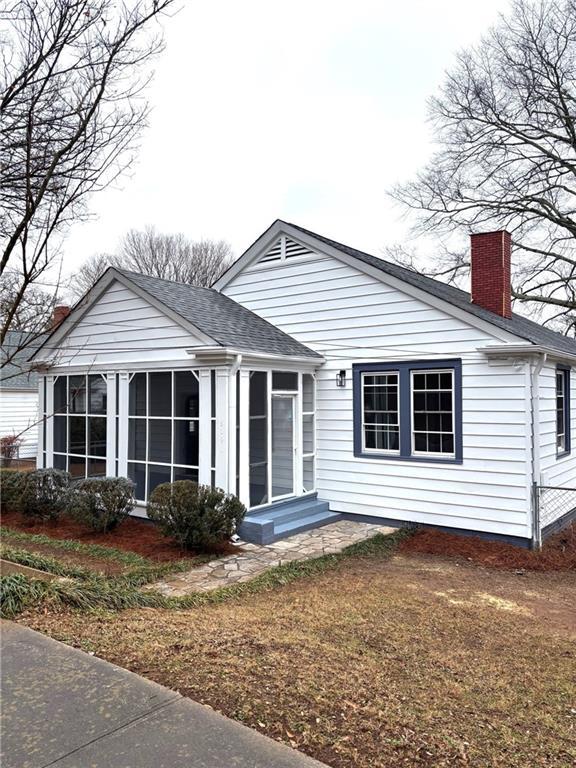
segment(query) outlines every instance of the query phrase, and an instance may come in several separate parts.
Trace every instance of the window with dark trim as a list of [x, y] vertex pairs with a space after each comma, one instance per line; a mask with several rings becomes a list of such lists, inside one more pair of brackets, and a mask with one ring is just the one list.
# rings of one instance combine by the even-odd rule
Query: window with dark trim
[[569, 454], [571, 450], [570, 407], [570, 368], [563, 366], [557, 366], [556, 371], [556, 440], [557, 456], [563, 456]]
[[353, 364], [354, 412], [354, 455], [370, 458], [452, 463], [462, 463], [462, 382], [461, 361], [457, 359], [437, 361], [419, 361]]

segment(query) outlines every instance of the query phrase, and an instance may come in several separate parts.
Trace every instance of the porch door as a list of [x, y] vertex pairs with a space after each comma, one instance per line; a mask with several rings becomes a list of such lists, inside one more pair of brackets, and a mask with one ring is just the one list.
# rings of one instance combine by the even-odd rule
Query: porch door
[[273, 393], [271, 397], [271, 441], [272, 445], [271, 458], [271, 499], [273, 500], [294, 495], [295, 483], [294, 479], [295, 467], [295, 412], [296, 394], [277, 394]]

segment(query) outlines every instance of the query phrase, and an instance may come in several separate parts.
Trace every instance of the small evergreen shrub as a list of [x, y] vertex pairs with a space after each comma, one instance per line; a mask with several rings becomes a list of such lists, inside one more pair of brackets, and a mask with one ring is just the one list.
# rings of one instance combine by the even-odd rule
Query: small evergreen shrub
[[177, 541], [183, 549], [207, 550], [228, 540], [243, 520], [246, 510], [244, 506], [236, 496], [225, 494], [223, 490], [186, 480], [158, 485], [152, 493], [147, 508], [148, 517], [157, 523], [163, 532]]
[[28, 473], [19, 471], [14, 469], [0, 468], [0, 501], [2, 508], [8, 511], [16, 511], [20, 509], [21, 505], [21, 499], [26, 479]]
[[74, 483], [69, 490], [66, 505], [66, 512], [79, 522], [86, 524], [98, 532], [107, 532], [115, 528], [128, 517], [134, 506], [134, 484], [128, 479], [121, 477], [107, 477], [105, 478], [91, 478], [80, 480]]
[[48, 468], [33, 471], [26, 474], [21, 498], [21, 511], [26, 516], [44, 520], [57, 519], [65, 506], [67, 493], [70, 482], [70, 475], [66, 472], [59, 470]]

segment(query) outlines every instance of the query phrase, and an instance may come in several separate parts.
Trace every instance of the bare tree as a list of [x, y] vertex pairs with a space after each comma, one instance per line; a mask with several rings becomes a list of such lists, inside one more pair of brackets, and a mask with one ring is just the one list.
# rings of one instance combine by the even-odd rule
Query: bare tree
[[[0, 258], [0, 275], [9, 269], [17, 278], [17, 287], [0, 329], [0, 344], [13, 324], [28, 291], [42, 279], [45, 283], [58, 260], [60, 242], [71, 222], [86, 218], [89, 194], [107, 187], [133, 161], [141, 132], [147, 122], [149, 107], [141, 95], [151, 76], [149, 61], [163, 49], [162, 35], [154, 21], [170, 7], [174, 0], [135, 0], [118, 3], [113, 0], [0, 0], [0, 14], [2, 51], [0, 55], [0, 164], [2, 171], [2, 209], [0, 213], [0, 232], [3, 242]], [[58, 278], [51, 275], [53, 294], [58, 291]]]
[[215, 241], [207, 239], [191, 240], [181, 233], [169, 234], [157, 232], [154, 227], [149, 226], [142, 230], [130, 230], [122, 240], [116, 254], [97, 254], [88, 259], [72, 277], [71, 286], [76, 296], [80, 296], [90, 288], [109, 266], [114, 266], [128, 270], [161, 278], [208, 288], [223, 272], [231, 262], [232, 252], [229, 244], [222, 240]]
[[[545, 320], [561, 326], [566, 333], [576, 334], [576, 0], [515, 0], [508, 18], [503, 17], [475, 49], [461, 52], [438, 97], [431, 99], [429, 111], [439, 149], [416, 179], [393, 190], [394, 197], [416, 214], [416, 231], [444, 236], [464, 227], [472, 231], [506, 228], [511, 231], [515, 248], [514, 298], [529, 305], [530, 312], [542, 310]], [[444, 252], [430, 273], [454, 282], [469, 269], [468, 257], [462, 252]], [[399, 261], [411, 262], [404, 256]]]

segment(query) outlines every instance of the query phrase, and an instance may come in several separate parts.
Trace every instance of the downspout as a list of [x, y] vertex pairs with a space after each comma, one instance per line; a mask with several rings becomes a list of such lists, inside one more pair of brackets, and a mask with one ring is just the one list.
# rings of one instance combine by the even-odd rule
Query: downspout
[[530, 379], [531, 421], [531, 478], [532, 500], [532, 547], [538, 549], [541, 545], [541, 539], [539, 505], [540, 465], [540, 412], [539, 389], [539, 377], [542, 369], [547, 359], [547, 353], [541, 353], [535, 364], [530, 363], [531, 372]]

